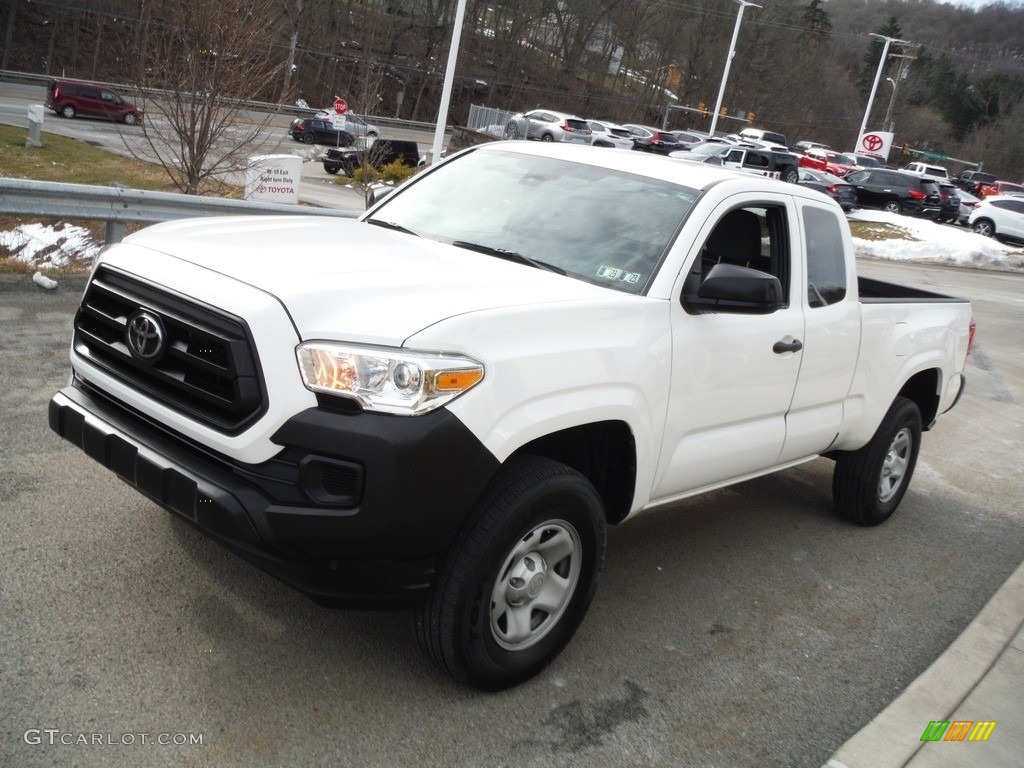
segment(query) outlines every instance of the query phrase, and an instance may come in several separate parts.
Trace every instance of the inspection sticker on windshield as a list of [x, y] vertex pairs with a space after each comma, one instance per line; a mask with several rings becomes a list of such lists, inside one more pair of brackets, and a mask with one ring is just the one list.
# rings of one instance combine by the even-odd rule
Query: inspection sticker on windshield
[[641, 273], [630, 272], [617, 268], [606, 266], [600, 266], [597, 272], [597, 277], [612, 280], [620, 281], [632, 284], [640, 283]]

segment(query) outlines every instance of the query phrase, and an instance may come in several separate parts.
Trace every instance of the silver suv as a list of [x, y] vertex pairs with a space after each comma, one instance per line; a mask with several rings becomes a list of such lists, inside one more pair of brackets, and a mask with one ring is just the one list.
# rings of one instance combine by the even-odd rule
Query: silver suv
[[506, 125], [504, 135], [505, 139], [526, 139], [553, 142], [557, 141], [589, 145], [592, 143], [592, 130], [585, 119], [574, 115], [546, 110], [538, 109], [511, 117]]

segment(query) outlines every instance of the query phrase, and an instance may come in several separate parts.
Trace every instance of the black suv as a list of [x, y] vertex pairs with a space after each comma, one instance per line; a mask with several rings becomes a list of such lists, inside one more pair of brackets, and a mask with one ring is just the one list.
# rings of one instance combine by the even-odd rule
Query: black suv
[[355, 140], [354, 136], [349, 132], [335, 128], [330, 121], [317, 118], [297, 118], [290, 124], [289, 133], [294, 140], [309, 144], [315, 144], [342, 147], [352, 146]]
[[366, 164], [379, 169], [397, 160], [412, 168], [417, 167], [421, 161], [417, 143], [413, 141], [390, 139], [361, 139], [354, 146], [343, 149], [328, 149], [323, 160], [324, 170], [331, 175], [342, 172], [347, 176], [352, 176], [356, 168]]
[[941, 214], [941, 198], [939, 185], [936, 179], [884, 168], [857, 170], [844, 177], [844, 181], [855, 186], [859, 205], [865, 208], [880, 209], [887, 212], [913, 215], [930, 218], [938, 218]]

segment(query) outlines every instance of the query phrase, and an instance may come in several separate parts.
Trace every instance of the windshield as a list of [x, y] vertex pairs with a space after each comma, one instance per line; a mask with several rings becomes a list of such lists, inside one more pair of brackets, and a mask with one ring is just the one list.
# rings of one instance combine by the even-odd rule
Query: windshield
[[666, 250], [698, 194], [694, 189], [647, 177], [594, 165], [510, 151], [473, 151], [450, 160], [386, 199], [366, 221], [406, 230], [428, 238], [468, 248], [486, 258], [501, 257], [546, 268], [585, 281], [637, 295], [645, 290]]

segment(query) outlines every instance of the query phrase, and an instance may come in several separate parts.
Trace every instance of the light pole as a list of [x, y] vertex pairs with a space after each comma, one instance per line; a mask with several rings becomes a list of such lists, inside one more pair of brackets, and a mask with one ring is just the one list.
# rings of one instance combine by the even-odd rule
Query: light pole
[[720, 89], [711, 124], [708, 134], [709, 138], [714, 136], [718, 118], [722, 105], [725, 90], [739, 32], [744, 11], [747, 6], [752, 6], [758, 8], [763, 7], [747, 0], [735, 0], [739, 6], [733, 34], [721, 82]]
[[441, 99], [430, 160], [431, 165], [437, 162], [440, 158], [446, 124], [446, 117], [449, 106], [461, 33], [465, 14], [466, 0], [458, 0], [456, 14], [444, 81]]
[[885, 43], [871, 91], [864, 117], [857, 141], [857, 148], [860, 149], [862, 140], [864, 136], [875, 96], [887, 59], [890, 45], [894, 42], [906, 45], [911, 43], [894, 38], [888, 37], [875, 33], [869, 33], [873, 36], [884, 39]]
[[[892, 91], [889, 103], [883, 122], [883, 128], [889, 125], [890, 117], [893, 109], [894, 101], [897, 89], [897, 80], [887, 77], [886, 81], [892, 84]], [[889, 130], [892, 132], [890, 126]]]

